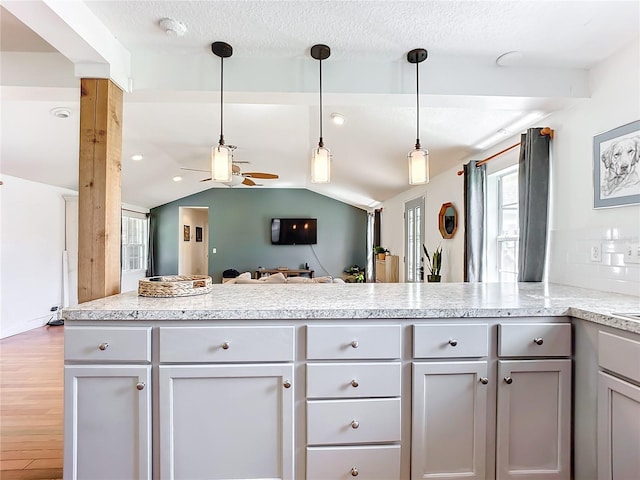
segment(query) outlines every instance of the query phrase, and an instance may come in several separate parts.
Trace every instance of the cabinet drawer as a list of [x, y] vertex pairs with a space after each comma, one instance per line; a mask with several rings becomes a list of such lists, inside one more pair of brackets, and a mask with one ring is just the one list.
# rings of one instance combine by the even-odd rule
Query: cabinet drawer
[[355, 363], [307, 364], [307, 398], [335, 398], [374, 397], [388, 397], [401, 396], [401, 366], [399, 362], [391, 362], [387, 363]]
[[640, 342], [600, 331], [598, 337], [599, 366], [612, 372], [628, 378], [636, 382], [640, 383]]
[[488, 324], [430, 324], [428, 325], [414, 325], [413, 352], [414, 358], [472, 357], [484, 357], [488, 355]]
[[320, 326], [312, 325], [307, 327], [307, 359], [393, 359], [400, 358], [401, 344], [401, 327], [397, 325], [386, 325], [376, 326], [368, 325]]
[[286, 361], [294, 361], [294, 326], [283, 326], [247, 327], [239, 326], [237, 327], [161, 327], [159, 332], [160, 346], [160, 363], [178, 363], [182, 362], [197, 363], [227, 362]]
[[307, 443], [311, 445], [364, 443], [381, 442], [394, 442], [400, 440], [400, 397], [391, 399], [341, 400], [307, 401]]
[[307, 448], [307, 469], [306, 480], [325, 480], [329, 479], [346, 480], [355, 477], [366, 480], [400, 480], [400, 445], [381, 445], [383, 446], [313, 447]]
[[571, 328], [570, 324], [533, 323], [499, 324], [498, 355], [502, 357], [566, 357], [571, 356], [572, 351]]
[[84, 327], [66, 326], [64, 333], [64, 355], [66, 361], [115, 362], [151, 362], [151, 327]]

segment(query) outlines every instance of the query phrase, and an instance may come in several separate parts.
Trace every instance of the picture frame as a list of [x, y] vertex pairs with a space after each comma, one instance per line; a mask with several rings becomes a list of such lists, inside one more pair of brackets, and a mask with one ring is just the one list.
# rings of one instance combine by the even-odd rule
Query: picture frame
[[203, 240], [203, 227], [197, 226], [195, 228], [195, 241], [198, 242], [202, 242]]
[[593, 173], [594, 209], [640, 204], [640, 119], [594, 136], [593, 143]]
[[190, 241], [190, 226], [188, 225], [184, 225], [183, 230], [183, 240], [186, 241]]

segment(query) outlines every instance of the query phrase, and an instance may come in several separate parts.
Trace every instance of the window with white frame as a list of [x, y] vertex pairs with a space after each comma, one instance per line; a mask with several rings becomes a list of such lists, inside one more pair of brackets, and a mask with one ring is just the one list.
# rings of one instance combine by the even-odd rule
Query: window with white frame
[[487, 261], [488, 265], [487, 274], [489, 281], [500, 282], [516, 282], [518, 274], [519, 211], [518, 170], [517, 165], [499, 171], [488, 176], [487, 187]]
[[122, 211], [122, 272], [141, 270], [147, 270], [148, 240], [148, 220], [145, 214], [128, 211]]

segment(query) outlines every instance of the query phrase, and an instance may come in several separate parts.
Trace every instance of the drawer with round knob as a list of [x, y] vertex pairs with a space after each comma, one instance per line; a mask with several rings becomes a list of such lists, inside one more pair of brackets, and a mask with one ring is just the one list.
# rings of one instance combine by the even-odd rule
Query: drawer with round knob
[[401, 325], [342, 325], [338, 326], [330, 325], [309, 325], [307, 329], [307, 358], [315, 360], [330, 359], [396, 359], [401, 357]]
[[371, 446], [319, 447], [307, 447], [307, 465], [306, 480], [348, 479], [355, 478], [359, 480], [400, 480], [400, 462], [401, 456], [400, 445], [377, 445]]
[[313, 363], [307, 364], [307, 398], [348, 398], [371, 397], [399, 397], [401, 393], [401, 362], [347, 363], [340, 363]]
[[413, 348], [413, 358], [457, 358], [484, 357], [488, 355], [488, 324], [466, 324], [452, 323], [450, 324], [436, 324], [414, 325]]
[[258, 362], [262, 361], [277, 362], [289, 362], [294, 360], [294, 344], [295, 326], [217, 326], [215, 327], [161, 327], [159, 331], [160, 363], [215, 363], [238, 362]]
[[571, 356], [572, 351], [571, 324], [549, 323], [500, 323], [498, 331], [498, 356], [503, 357], [566, 357]]
[[147, 363], [151, 361], [151, 327], [86, 327], [66, 326], [64, 333], [64, 353], [65, 361], [106, 362], [142, 362]]
[[337, 400], [307, 401], [307, 444], [312, 445], [395, 442], [400, 441], [401, 409], [401, 403], [400, 398], [383, 399]]

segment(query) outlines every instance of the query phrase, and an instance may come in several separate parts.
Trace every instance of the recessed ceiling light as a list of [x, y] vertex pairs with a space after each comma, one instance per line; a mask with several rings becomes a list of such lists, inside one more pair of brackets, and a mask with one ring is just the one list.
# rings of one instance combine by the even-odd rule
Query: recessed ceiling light
[[67, 118], [71, 115], [71, 111], [67, 108], [62, 107], [60, 108], [55, 108], [50, 111], [50, 113], [54, 116], [58, 118], [66, 119]]
[[144, 158], [142, 154], [135, 154], [131, 156], [131, 159], [135, 161], [139, 161], [143, 159]]
[[334, 124], [337, 125], [343, 125], [345, 122], [345, 118], [342, 114], [338, 113], [332, 113], [331, 116], [331, 118]]
[[180, 176], [176, 176], [172, 178], [174, 182], [178, 182], [182, 181], [183, 178]]
[[500, 66], [515, 66], [521, 63], [524, 57], [523, 53], [518, 51], [510, 51], [499, 56], [496, 60], [496, 64]]

